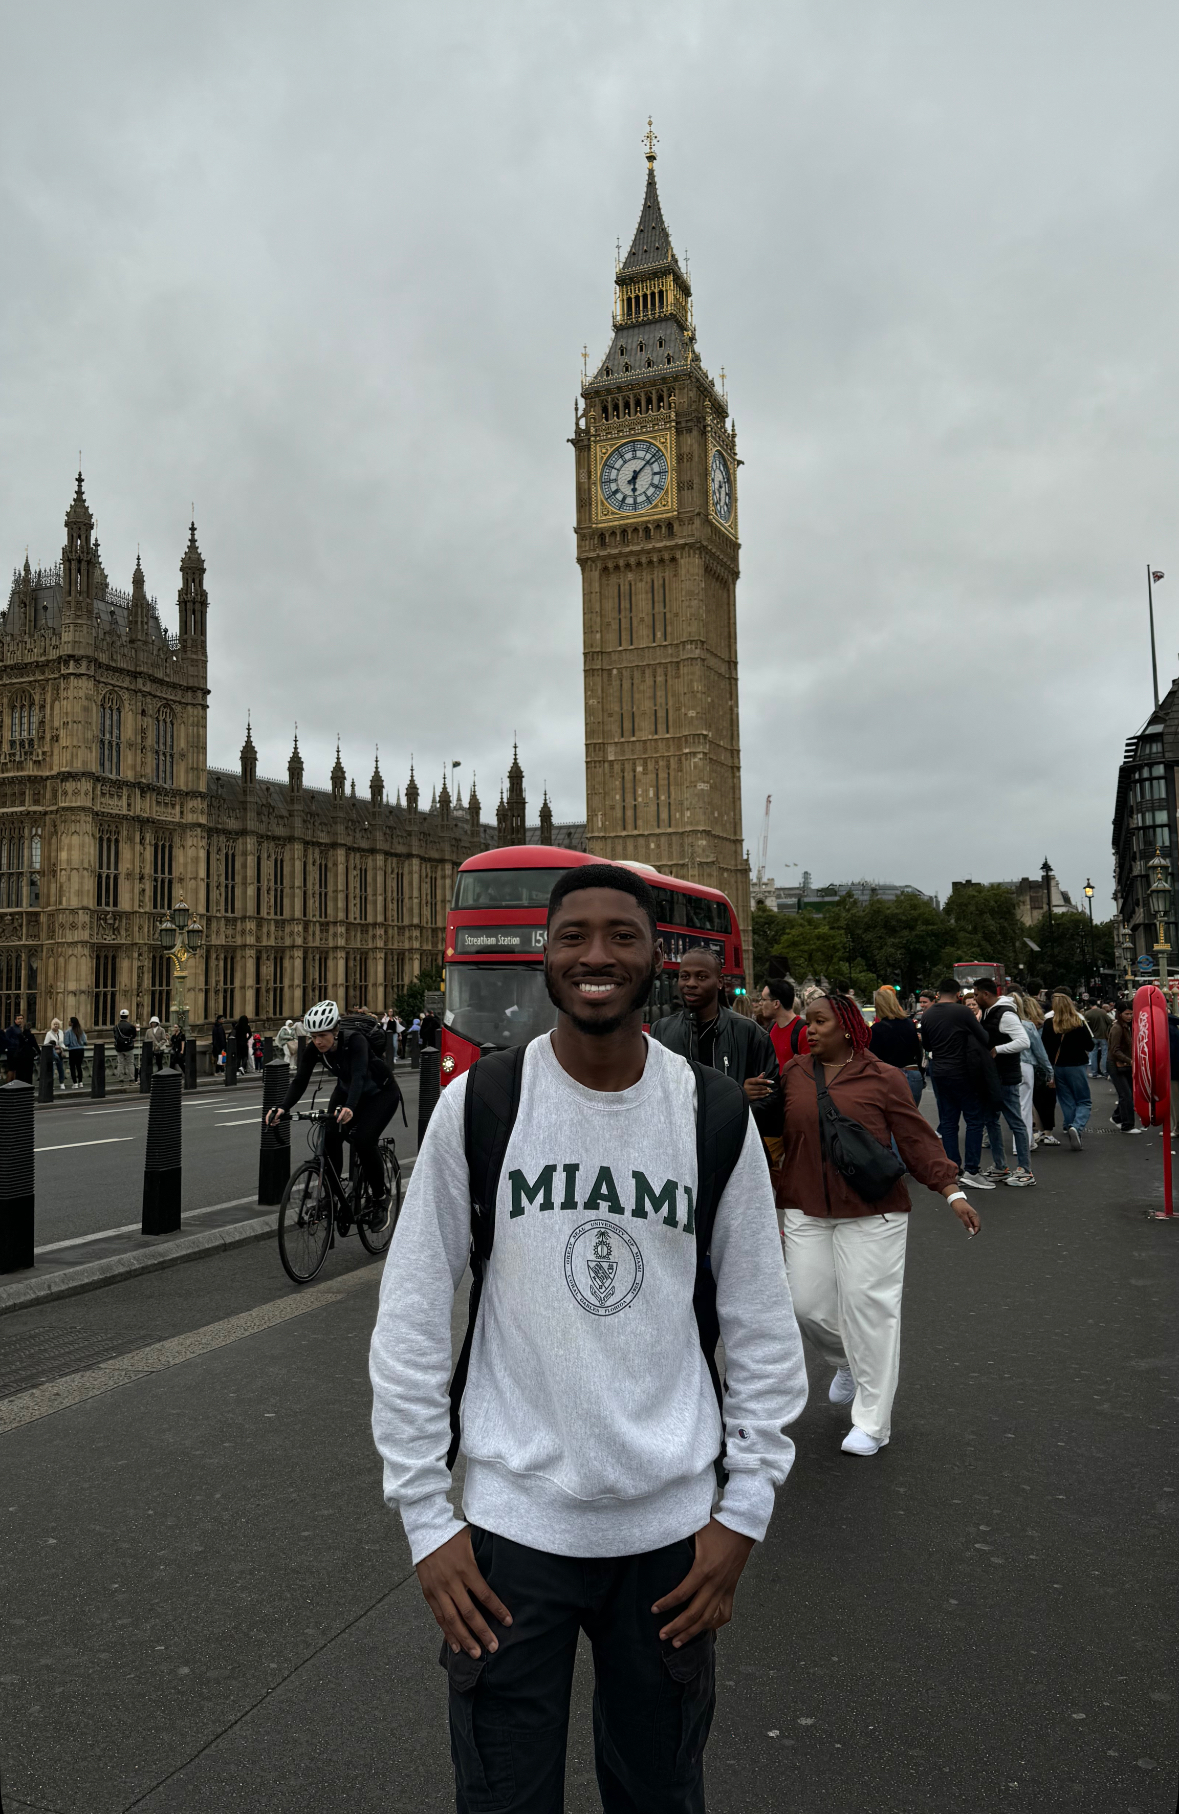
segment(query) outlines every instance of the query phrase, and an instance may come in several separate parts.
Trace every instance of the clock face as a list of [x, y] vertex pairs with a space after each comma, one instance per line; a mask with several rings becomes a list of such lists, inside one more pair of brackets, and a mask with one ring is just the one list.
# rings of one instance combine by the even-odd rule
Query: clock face
[[650, 508], [660, 497], [667, 487], [669, 472], [667, 458], [659, 446], [647, 440], [633, 440], [621, 444], [612, 451], [602, 465], [600, 482], [603, 498], [612, 509], [619, 512], [638, 512]]
[[710, 471], [711, 494], [713, 507], [716, 517], [723, 523], [728, 524], [732, 518], [733, 504], [732, 481], [729, 465], [724, 455], [719, 450], [713, 452]]

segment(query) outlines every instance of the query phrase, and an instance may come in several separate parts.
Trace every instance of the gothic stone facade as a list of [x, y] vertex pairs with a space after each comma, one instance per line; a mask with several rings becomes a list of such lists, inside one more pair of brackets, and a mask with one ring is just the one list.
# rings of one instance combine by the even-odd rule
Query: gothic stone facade
[[661, 210], [650, 148], [643, 208], [629, 252], [617, 269], [612, 343], [584, 388], [575, 426], [577, 557], [582, 572], [588, 849], [606, 858], [646, 861], [663, 871], [722, 889], [733, 902], [749, 943], [750, 885], [742, 832], [736, 607], [739, 561], [736, 439], [725, 396], [701, 365], [696, 350], [690, 283], [674, 252]]
[[208, 594], [194, 525], [180, 567], [177, 634], [164, 629], [137, 562], [129, 594], [109, 585], [79, 473], [59, 566], [17, 572], [0, 630], [0, 1025], [21, 1010], [38, 1028], [75, 1014], [92, 1035], [103, 1033], [123, 1006], [140, 1022], [170, 1013], [171, 968], [155, 936], [166, 910], [183, 896], [205, 929], [205, 948], [188, 966], [189, 1020], [206, 1027], [217, 1012], [271, 1023], [321, 997], [382, 1006], [398, 986], [441, 961], [446, 910], [458, 864], [493, 840], [481, 823], [474, 787], [465, 808], [444, 785], [426, 811], [411, 769], [404, 804], [387, 802], [378, 766], [364, 798], [348, 791], [338, 752], [329, 790], [306, 787], [296, 738], [285, 782], [260, 780], [249, 730], [236, 774], [208, 769], [206, 755]]

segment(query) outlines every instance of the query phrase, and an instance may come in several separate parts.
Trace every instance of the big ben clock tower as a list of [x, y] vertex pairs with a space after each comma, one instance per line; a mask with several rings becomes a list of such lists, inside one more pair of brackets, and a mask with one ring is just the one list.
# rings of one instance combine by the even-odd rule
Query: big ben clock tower
[[721, 888], [735, 904], [748, 949], [749, 875], [742, 834], [735, 591], [739, 570], [736, 445], [725, 395], [700, 363], [695, 344], [691, 284], [672, 247], [655, 184], [655, 136], [648, 126], [646, 191], [629, 253], [616, 268], [612, 339], [600, 366], [584, 383], [575, 434], [577, 548], [582, 575], [588, 849], [604, 858], [642, 860], [667, 873]]

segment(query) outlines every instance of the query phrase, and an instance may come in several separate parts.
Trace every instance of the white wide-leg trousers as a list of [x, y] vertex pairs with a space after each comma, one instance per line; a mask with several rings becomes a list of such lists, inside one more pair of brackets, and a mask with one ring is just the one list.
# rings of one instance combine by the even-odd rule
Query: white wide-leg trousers
[[832, 1368], [849, 1367], [857, 1388], [851, 1411], [853, 1424], [882, 1443], [889, 1439], [892, 1404], [898, 1382], [902, 1293], [909, 1212], [867, 1215], [851, 1218], [814, 1218], [793, 1207], [783, 1211], [788, 1280], [800, 1329]]

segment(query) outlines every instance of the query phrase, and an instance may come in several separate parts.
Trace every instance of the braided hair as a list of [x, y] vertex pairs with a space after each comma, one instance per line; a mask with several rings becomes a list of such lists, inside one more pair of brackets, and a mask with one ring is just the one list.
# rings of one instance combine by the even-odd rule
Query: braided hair
[[854, 1054], [864, 1050], [869, 1044], [871, 1035], [869, 1026], [856, 1003], [847, 996], [828, 994], [822, 997], [829, 1005], [835, 1017], [848, 1037]]

